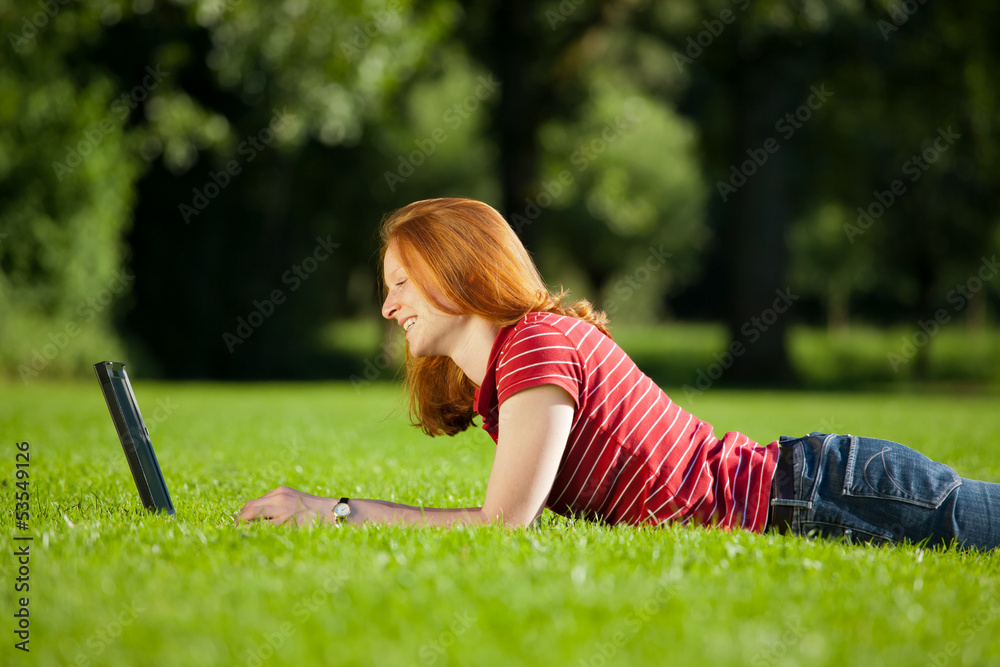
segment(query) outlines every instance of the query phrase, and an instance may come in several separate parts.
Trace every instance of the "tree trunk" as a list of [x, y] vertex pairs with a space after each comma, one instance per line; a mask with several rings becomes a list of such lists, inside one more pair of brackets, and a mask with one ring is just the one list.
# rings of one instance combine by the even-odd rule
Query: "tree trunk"
[[827, 322], [828, 332], [843, 332], [849, 328], [850, 316], [850, 289], [842, 284], [832, 280], [828, 287], [827, 296]]
[[491, 33], [495, 43], [496, 73], [501, 83], [500, 97], [494, 121], [499, 149], [499, 170], [502, 193], [501, 212], [509, 221], [514, 215], [528, 220], [529, 224], [514, 225], [525, 245], [532, 248], [530, 240], [537, 235], [534, 223], [538, 217], [533, 210], [529, 211], [528, 200], [532, 197], [537, 177], [538, 149], [536, 134], [540, 116], [540, 94], [532, 75], [534, 46], [539, 40], [533, 33], [530, 18], [533, 14], [529, 5], [522, 0], [506, 0], [497, 4]]
[[[735, 193], [729, 193], [724, 208], [722, 249], [728, 271], [727, 325], [733, 345], [741, 344], [743, 353], [736, 355], [726, 375], [728, 379], [742, 383], [765, 384], [787, 384], [795, 381], [786, 346], [786, 332], [799, 295], [786, 281], [786, 254], [785, 231], [792, 204], [789, 185], [794, 137], [787, 139], [776, 130], [776, 123], [802, 103], [802, 89], [790, 86], [780, 58], [771, 62], [763, 58], [756, 62], [742, 62], [736, 76], [735, 125], [732, 164], [746, 179]], [[728, 168], [726, 177], [732, 183], [741, 183]], [[768, 140], [777, 142], [778, 149], [771, 153], [768, 149]]]

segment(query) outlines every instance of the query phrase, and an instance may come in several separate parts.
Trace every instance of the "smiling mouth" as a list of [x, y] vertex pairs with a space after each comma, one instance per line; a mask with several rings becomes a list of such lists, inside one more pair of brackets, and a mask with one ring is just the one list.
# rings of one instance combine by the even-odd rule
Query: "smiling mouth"
[[405, 321], [403, 325], [404, 332], [408, 332], [415, 324], [417, 320], [416, 316], [414, 316]]

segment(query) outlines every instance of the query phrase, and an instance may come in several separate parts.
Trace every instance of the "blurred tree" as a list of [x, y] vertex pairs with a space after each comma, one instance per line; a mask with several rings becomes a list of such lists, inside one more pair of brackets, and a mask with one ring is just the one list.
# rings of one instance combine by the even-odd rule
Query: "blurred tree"
[[451, 3], [425, 3], [418, 9], [403, 1], [263, 3], [247, 1], [231, 4], [203, 2], [154, 5], [144, 12], [124, 17], [106, 34], [93, 58], [112, 71], [129, 62], [158, 63], [173, 75], [168, 86], [144, 106], [150, 172], [140, 185], [135, 227], [128, 239], [134, 251], [135, 307], [127, 314], [127, 332], [154, 353], [163, 374], [174, 377], [209, 376], [224, 378], [319, 377], [346, 373], [354, 362], [324, 353], [321, 335], [324, 324], [371, 306], [372, 290], [369, 255], [375, 226], [390, 199], [381, 176], [384, 162], [372, 146], [367, 126], [388, 122], [395, 91], [420, 70], [456, 18]]
[[636, 34], [627, 21], [634, 3], [610, 0], [593, 4], [557, 0], [529, 5], [517, 2], [469, 3], [461, 37], [471, 53], [496, 76], [500, 86], [499, 102], [493, 106], [491, 133], [499, 154], [500, 207], [536, 258], [545, 276], [603, 304], [616, 319], [652, 319], [662, 313], [663, 294], [695, 279], [701, 250], [707, 239], [703, 222], [704, 188], [698, 176], [694, 129], [672, 111], [669, 102], [651, 98], [651, 90], [666, 96], [679, 93], [680, 76], [660, 65], [670, 56], [659, 43]]
[[853, 223], [853, 212], [836, 202], [826, 202], [817, 206], [811, 213], [792, 222], [788, 231], [788, 242], [790, 258], [789, 282], [804, 295], [817, 297], [824, 305], [826, 324], [831, 331], [841, 331], [849, 327], [851, 319], [851, 295], [870, 290], [876, 279], [878, 261], [873, 244], [852, 243], [844, 227]]
[[[942, 298], [941, 275], [974, 271], [995, 221], [997, 160], [986, 146], [996, 145], [996, 45], [988, 36], [997, 22], [996, 9], [985, 6], [955, 8], [886, 2], [873, 6], [770, 1], [721, 0], [709, 3], [646, 4], [635, 15], [634, 25], [674, 44], [673, 64], [691, 78], [680, 106], [700, 127], [706, 177], [715, 187], [708, 215], [720, 239], [711, 263], [724, 277], [724, 317], [734, 341], [752, 342], [729, 374], [738, 380], [786, 382], [792, 375], [784, 341], [790, 317], [777, 317], [766, 327], [756, 324], [775, 309], [776, 292], [785, 288], [789, 240], [796, 258], [796, 278], [819, 272], [825, 277], [797, 283], [791, 291], [811, 289], [827, 302], [831, 321], [847, 321], [851, 292], [872, 293], [875, 302], [909, 302], [914, 318], [932, 313], [931, 300]], [[885, 208], [871, 223], [854, 211], [858, 206], [867, 211], [872, 203]], [[905, 195], [894, 195], [886, 189], [897, 179], [907, 180]], [[921, 152], [937, 153], [934, 167], [919, 165]], [[954, 139], [947, 129], [976, 139], [965, 142]], [[860, 219], [861, 233], [851, 232], [852, 217]], [[844, 238], [833, 232], [839, 219]]]
[[785, 345], [785, 334], [797, 296], [786, 281], [787, 255], [784, 236], [789, 221], [800, 215], [809, 196], [800, 186], [809, 179], [808, 130], [801, 117], [818, 114], [829, 98], [816, 74], [821, 70], [829, 22], [793, 2], [752, 3], [740, 0], [705, 3], [646, 4], [636, 16], [635, 25], [674, 46], [670, 66], [690, 79], [678, 108], [699, 124], [705, 179], [713, 186], [708, 218], [719, 236], [712, 267], [722, 292], [705, 296], [719, 302], [718, 311], [742, 353], [726, 370], [729, 378], [746, 382], [790, 382], [794, 376]]
[[[450, 2], [413, 3], [404, 0], [288, 3], [138, 0], [127, 5], [7, 3], [0, 10], [8, 42], [0, 78], [3, 143], [0, 149], [0, 302], [3, 306], [3, 366], [38, 358], [33, 373], [60, 363], [80, 365], [106, 356], [111, 333], [92, 341], [86, 332], [107, 331], [111, 311], [104, 293], [129, 294], [126, 332], [133, 344], [132, 358], [144, 357], [169, 376], [258, 377], [320, 375], [337, 359], [318, 364], [320, 326], [371, 302], [370, 258], [356, 248], [371, 248], [373, 229], [389, 198], [360, 174], [378, 174], [381, 161], [364, 142], [365, 125], [384, 122], [394, 92], [418, 71], [458, 16]], [[60, 350], [66, 340], [91, 342], [73, 355]], [[125, 257], [121, 234], [135, 218], [126, 240], [132, 254]]]
[[[82, 371], [119, 348], [111, 327], [113, 303], [132, 286], [134, 276], [122, 266], [126, 251], [121, 236], [130, 224], [136, 180], [145, 168], [138, 156], [138, 136], [124, 128], [134, 112], [136, 93], [120, 90], [106, 72], [77, 57], [101, 39], [104, 12], [92, 4], [41, 3], [18, 0], [0, 5], [0, 29], [5, 39], [0, 54], [0, 313], [0, 368], [26, 381], [45, 375]], [[158, 85], [157, 77], [149, 76], [145, 91]]]
[[722, 319], [745, 349], [733, 376], [757, 382], [791, 378], [783, 331], [810, 298], [821, 304], [831, 326], [857, 318], [914, 325], [945, 307], [949, 318], [982, 321], [1000, 280], [987, 281], [972, 295], [956, 297], [1000, 244], [997, 211], [997, 11], [991, 6], [910, 5], [728, 0], [708, 2], [432, 2], [137, 0], [127, 5], [15, 1], [0, 7], [6, 43], [0, 68], [0, 368], [35, 373], [78, 370], [118, 349], [110, 326], [116, 312], [136, 359], [143, 358], [169, 376], [319, 377], [359, 368], [324, 351], [323, 327], [332, 320], [375, 312], [374, 230], [383, 213], [415, 199], [454, 193], [497, 203], [535, 254], [545, 276], [597, 299], [618, 320], [651, 319], [670, 310]]
[[[919, 10], [896, 3], [884, 3], [837, 30], [830, 51], [838, 55], [828, 66], [830, 86], [840, 98], [827, 114], [817, 117], [814, 146], [818, 159], [815, 180], [815, 205], [827, 213], [812, 218], [826, 230], [832, 252], [811, 254], [816, 268], [831, 276], [842, 275], [846, 267], [855, 267], [854, 280], [843, 277], [840, 290], [828, 292], [826, 299], [848, 299], [856, 293], [859, 314], [881, 324], [901, 321], [915, 330], [940, 312], [946, 322], [978, 312], [982, 320], [988, 292], [1000, 293], [1000, 281], [968, 300], [955, 289], [976, 275], [995, 247], [991, 242], [1000, 221], [995, 212], [1000, 204], [998, 145], [1000, 49], [992, 35], [1000, 20], [1000, 13], [993, 5], [918, 5]], [[918, 376], [927, 376], [930, 344], [917, 348], [915, 364]], [[809, 252], [800, 233], [793, 247], [796, 252]], [[834, 218], [839, 216], [842, 236], [836, 239]], [[840, 201], [835, 214], [827, 202]]]

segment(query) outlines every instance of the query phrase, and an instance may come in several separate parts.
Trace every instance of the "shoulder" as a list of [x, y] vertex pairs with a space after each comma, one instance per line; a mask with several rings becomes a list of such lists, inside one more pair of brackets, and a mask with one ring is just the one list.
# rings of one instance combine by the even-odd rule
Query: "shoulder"
[[591, 326], [574, 318], [544, 313], [530, 313], [515, 325], [500, 351], [496, 367], [497, 394], [500, 404], [513, 394], [529, 387], [551, 384], [562, 386], [576, 402], [586, 378], [585, 361], [580, 348], [575, 324]]
[[514, 327], [500, 352], [500, 362], [509, 361], [513, 356], [531, 352], [549, 351], [561, 357], [558, 350], [572, 350], [578, 353], [587, 339], [603, 335], [596, 327], [576, 318], [543, 312], [533, 312], [524, 316]]
[[597, 359], [605, 355], [595, 354], [596, 349], [611, 350], [615, 344], [595, 326], [577, 318], [544, 312], [532, 312], [523, 317], [513, 328], [499, 351], [496, 367], [498, 382], [503, 383], [530, 377], [547, 377], [546, 373], [562, 376], [571, 376], [582, 381], [587, 375], [586, 369]]
[[568, 340], [578, 342], [586, 339], [593, 335], [603, 336], [602, 332], [590, 323], [573, 317], [545, 312], [531, 312], [526, 315], [515, 325], [512, 337], [525, 338], [532, 336], [561, 336]]

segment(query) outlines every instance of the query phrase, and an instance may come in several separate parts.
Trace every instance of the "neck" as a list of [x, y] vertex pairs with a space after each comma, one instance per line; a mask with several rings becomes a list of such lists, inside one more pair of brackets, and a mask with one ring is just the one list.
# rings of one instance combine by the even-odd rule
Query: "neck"
[[500, 328], [480, 317], [471, 315], [465, 327], [465, 335], [461, 337], [462, 344], [449, 355], [455, 363], [476, 386], [481, 386], [485, 377], [492, 347]]

